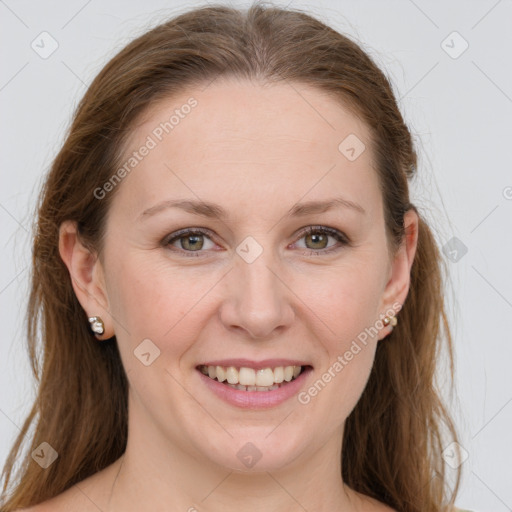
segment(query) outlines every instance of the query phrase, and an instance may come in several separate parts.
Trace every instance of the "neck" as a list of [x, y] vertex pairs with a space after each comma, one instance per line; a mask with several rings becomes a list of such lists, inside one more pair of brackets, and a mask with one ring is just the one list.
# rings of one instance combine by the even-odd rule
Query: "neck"
[[310, 446], [308, 452], [300, 454], [285, 467], [277, 469], [255, 471], [256, 466], [246, 472], [226, 468], [168, 437], [156, 425], [143, 422], [144, 414], [130, 417], [127, 447], [123, 456], [117, 461], [108, 501], [107, 510], [128, 512], [143, 510], [180, 510], [190, 512], [201, 512], [205, 510], [243, 510], [247, 512], [255, 512], [263, 510], [279, 510], [283, 512], [302, 510], [319, 512], [330, 511], [354, 512], [359, 510], [361, 499], [355, 492], [343, 484], [341, 476], [341, 448], [342, 430], [336, 430], [323, 446]]

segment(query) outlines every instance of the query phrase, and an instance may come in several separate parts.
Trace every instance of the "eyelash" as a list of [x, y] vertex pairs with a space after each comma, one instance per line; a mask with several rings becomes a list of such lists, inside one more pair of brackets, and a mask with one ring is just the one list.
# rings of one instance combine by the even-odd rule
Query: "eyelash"
[[[312, 234], [323, 234], [328, 235], [336, 239], [341, 245], [334, 246], [329, 248], [320, 250], [309, 249], [302, 255], [325, 255], [339, 250], [344, 246], [351, 246], [351, 242], [345, 234], [335, 229], [324, 226], [309, 226], [302, 230], [297, 240], [301, 240], [304, 236]], [[188, 228], [172, 234], [164, 239], [161, 243], [168, 248], [173, 242], [191, 235], [204, 235], [211, 239], [211, 233], [209, 230], [202, 228], [198, 228], [190, 229]], [[196, 251], [188, 251], [181, 249], [171, 248], [172, 252], [180, 253], [186, 257], [203, 257], [202, 253], [207, 252], [202, 250]]]

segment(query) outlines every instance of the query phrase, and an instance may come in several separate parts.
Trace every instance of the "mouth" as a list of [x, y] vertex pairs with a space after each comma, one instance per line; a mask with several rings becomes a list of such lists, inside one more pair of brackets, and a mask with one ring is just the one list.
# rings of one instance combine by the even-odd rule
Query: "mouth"
[[270, 366], [261, 367], [257, 368], [248, 366], [226, 366], [214, 364], [204, 364], [196, 367], [198, 371], [212, 380], [239, 391], [254, 392], [270, 392], [287, 386], [305, 372], [313, 368], [309, 365], [292, 365]]

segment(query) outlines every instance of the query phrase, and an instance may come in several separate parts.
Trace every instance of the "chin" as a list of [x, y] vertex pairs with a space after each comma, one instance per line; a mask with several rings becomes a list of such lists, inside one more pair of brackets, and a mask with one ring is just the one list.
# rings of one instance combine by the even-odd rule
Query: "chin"
[[[280, 470], [294, 463], [298, 455], [304, 450], [300, 449], [308, 444], [303, 438], [302, 442], [296, 428], [291, 431], [284, 426], [277, 423], [275, 425], [262, 427], [253, 427], [234, 433], [230, 431], [233, 437], [225, 436], [223, 440], [216, 441], [209, 438], [207, 457], [218, 465], [234, 471], [245, 473], [254, 473]], [[216, 448], [212, 452], [212, 443]]]

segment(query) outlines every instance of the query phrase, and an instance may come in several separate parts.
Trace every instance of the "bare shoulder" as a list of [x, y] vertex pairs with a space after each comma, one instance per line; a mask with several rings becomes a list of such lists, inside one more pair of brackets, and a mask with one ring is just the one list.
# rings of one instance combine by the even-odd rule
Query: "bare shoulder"
[[84, 500], [80, 497], [79, 484], [77, 484], [62, 493], [48, 500], [31, 507], [24, 509], [22, 509], [18, 512], [64, 512], [72, 510], [78, 512], [89, 512], [91, 509], [90, 504], [84, 503]]
[[71, 510], [74, 512], [94, 512], [105, 509], [108, 502], [110, 489], [117, 473], [120, 460], [118, 460], [106, 468], [76, 484], [60, 494], [46, 501], [28, 508], [20, 509], [19, 512], [68, 512]]
[[[398, 512], [397, 510], [386, 504], [382, 502], [368, 496], [359, 493], [355, 493], [359, 500], [359, 509], [365, 512]], [[473, 512], [475, 511], [459, 508], [454, 506], [446, 510], [445, 512]]]
[[[365, 502], [365, 506], [364, 508], [365, 512], [397, 512], [396, 510], [385, 504], [381, 502], [366, 496], [364, 498]], [[447, 512], [472, 512], [472, 511], [455, 507], [453, 507]]]
[[[397, 512], [396, 510], [383, 503], [376, 500], [371, 499], [367, 502], [370, 508], [366, 509], [365, 507], [365, 512]], [[472, 511], [455, 507], [453, 507], [446, 512], [472, 512]]]

